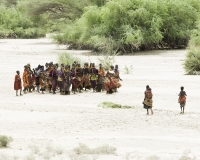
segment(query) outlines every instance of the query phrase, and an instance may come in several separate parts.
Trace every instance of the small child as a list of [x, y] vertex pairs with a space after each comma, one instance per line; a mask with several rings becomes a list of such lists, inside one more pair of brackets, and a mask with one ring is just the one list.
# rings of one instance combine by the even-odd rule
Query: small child
[[14, 86], [14, 90], [16, 90], [16, 96], [18, 96], [18, 90], [20, 90], [20, 96], [22, 96], [22, 92], [21, 94], [22, 89], [22, 85], [20, 76], [20, 72], [18, 71], [16, 71], [17, 74], [15, 76]]
[[182, 85], [181, 90], [178, 96], [179, 96], [178, 103], [179, 101], [181, 110], [180, 114], [184, 114], [185, 105], [186, 103], [186, 95], [187, 97], [185, 90], [184, 92], [184, 88]]

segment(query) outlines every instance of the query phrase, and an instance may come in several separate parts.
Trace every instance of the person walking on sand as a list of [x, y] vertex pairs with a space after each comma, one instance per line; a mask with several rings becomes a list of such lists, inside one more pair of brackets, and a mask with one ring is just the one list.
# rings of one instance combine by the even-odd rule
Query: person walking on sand
[[184, 114], [184, 111], [186, 103], [186, 95], [187, 97], [185, 90], [184, 92], [184, 88], [182, 85], [181, 90], [178, 96], [179, 96], [178, 103], [179, 101], [181, 110], [180, 114]]
[[20, 76], [20, 72], [18, 71], [16, 71], [17, 74], [15, 76], [14, 86], [14, 90], [16, 90], [16, 96], [18, 96], [18, 90], [20, 90], [20, 96], [22, 96], [22, 92], [21, 94], [22, 90], [22, 85]]
[[149, 113], [149, 108], [151, 110], [151, 114], [153, 114], [152, 105], [153, 103], [152, 98], [153, 96], [151, 88], [150, 88], [148, 84], [146, 87], [146, 89], [144, 93], [145, 95], [143, 103], [144, 104], [144, 108], [147, 109], [147, 116]]

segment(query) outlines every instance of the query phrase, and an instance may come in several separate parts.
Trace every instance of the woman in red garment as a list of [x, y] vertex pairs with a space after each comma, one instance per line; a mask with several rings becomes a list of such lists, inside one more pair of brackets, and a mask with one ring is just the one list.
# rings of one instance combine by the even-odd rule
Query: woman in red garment
[[20, 72], [18, 71], [16, 71], [17, 74], [15, 76], [14, 86], [14, 90], [16, 90], [16, 96], [18, 96], [18, 90], [20, 90], [20, 96], [22, 96], [22, 92], [21, 94], [22, 89], [22, 85], [20, 76]]

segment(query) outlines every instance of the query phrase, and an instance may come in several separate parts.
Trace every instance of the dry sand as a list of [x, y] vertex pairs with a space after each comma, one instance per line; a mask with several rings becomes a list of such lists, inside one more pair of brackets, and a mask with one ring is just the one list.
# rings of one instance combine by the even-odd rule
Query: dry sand
[[[48, 39], [39, 39], [35, 40], [0, 40], [0, 88], [1, 92], [0, 97], [0, 135], [12, 136], [13, 140], [8, 148], [4, 149], [0, 149], [0, 160], [17, 159], [22, 160], [45, 159], [100, 160], [159, 160], [175, 160], [200, 159], [200, 118], [198, 89], [200, 88], [200, 77], [184, 75], [184, 70], [182, 64], [185, 58], [186, 50], [155, 51], [141, 52], [134, 55], [116, 57], [116, 62], [120, 68], [122, 81], [122, 86], [117, 93], [110, 95], [104, 93], [94, 93], [90, 91], [74, 95], [62, 96], [58, 94], [54, 95], [48, 93], [44, 94], [32, 93], [24, 95], [21, 97], [16, 97], [13, 88], [14, 78], [16, 69], [23, 72], [23, 66], [29, 62], [34, 68], [39, 64], [43, 64], [51, 61], [56, 62], [58, 54], [64, 52], [68, 52], [80, 57], [86, 61], [88, 60], [87, 51], [66, 51], [64, 46], [56, 45]], [[80, 143], [84, 144], [91, 148], [95, 148], [104, 145], [108, 145], [116, 148], [115, 153], [110, 155], [104, 154], [75, 154], [74, 149]], [[147, 116], [142, 104], [144, 90], [147, 84], [151, 86], [154, 96], [154, 115]], [[187, 100], [186, 110], [184, 115], [180, 115], [180, 108], [177, 102], [179, 89], [183, 84], [188, 95]], [[135, 107], [134, 109], [107, 109], [98, 107], [98, 104], [105, 101], [109, 101], [127, 105], [131, 105]], [[124, 74], [124, 66], [133, 66], [133, 74]], [[90, 56], [91, 61], [98, 63], [97, 56]]]

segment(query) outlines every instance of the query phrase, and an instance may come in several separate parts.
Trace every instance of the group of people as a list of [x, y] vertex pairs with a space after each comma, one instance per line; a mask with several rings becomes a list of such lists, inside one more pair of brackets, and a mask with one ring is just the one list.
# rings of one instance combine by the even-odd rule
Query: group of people
[[44, 64], [46, 66], [40, 65], [32, 70], [30, 64], [24, 65], [24, 71], [22, 76], [22, 80], [21, 79], [19, 71], [16, 71], [15, 79], [14, 84], [14, 90], [16, 90], [16, 96], [18, 96], [18, 92], [20, 89], [20, 95], [22, 95], [22, 82], [23, 80], [23, 90], [24, 94], [30, 92], [35, 91], [39, 93], [43, 93], [46, 91], [55, 94], [58, 92], [63, 95], [69, 95], [71, 91], [75, 94], [77, 92], [82, 92], [82, 90], [93, 89], [94, 92], [100, 92], [104, 90], [110, 94], [117, 91], [117, 89], [121, 87], [118, 65], [110, 66], [110, 69], [106, 72], [102, 64], [99, 64], [99, 68], [96, 68], [95, 63], [84, 63], [84, 67], [81, 67], [81, 64], [75, 62], [71, 65], [67, 64], [67, 65], [62, 64], [59, 66], [56, 62], [56, 65], [52, 62]]
[[[147, 111], [147, 115], [149, 114], [149, 110], [151, 110], [151, 114], [153, 114], [152, 105], [153, 107], [153, 102], [152, 98], [153, 98], [152, 90], [148, 84], [146, 87], [146, 89], [144, 93], [144, 101], [142, 102], [143, 104], [144, 109], [148, 110]], [[181, 111], [180, 114], [184, 114], [185, 107], [186, 103], [186, 97], [187, 95], [185, 91], [184, 92], [184, 88], [183, 86], [180, 88], [181, 90], [178, 96], [179, 96], [178, 101], [179, 104], [180, 102], [180, 107]]]
[[[71, 90], [74, 94], [77, 92], [82, 92], [82, 90], [93, 89], [94, 92], [100, 92], [104, 90], [110, 94], [117, 91], [117, 89], [121, 87], [120, 79], [121, 80], [119, 73], [118, 66], [119, 65], [111, 66], [110, 65], [110, 69], [106, 72], [100, 63], [98, 68], [95, 67], [95, 63], [84, 63], [83, 69], [79, 63], [74, 62], [71, 67], [68, 63], [67, 65], [61, 64], [59, 69], [59, 64], [53, 64], [53, 62], [45, 63], [45, 67], [41, 65], [34, 69], [32, 69], [30, 64], [25, 65], [23, 75], [21, 81], [20, 72], [16, 70], [16, 74], [14, 84], [14, 90], [16, 90], [16, 96], [18, 96], [18, 90], [20, 90], [20, 96], [22, 96], [22, 80], [24, 89], [23, 88], [24, 95], [28, 92], [36, 91], [39, 93], [44, 93], [44, 90], [54, 94], [58, 91], [63, 95], [69, 95]], [[153, 99], [152, 89], [147, 84], [144, 94], [145, 95], [143, 103], [145, 109], [147, 110], [147, 114], [149, 114], [149, 110], [151, 110], [151, 114], [153, 114], [152, 105], [153, 107], [153, 102], [152, 97]], [[184, 91], [184, 87], [181, 87], [181, 92], [180, 90], [178, 102], [180, 103], [181, 113], [183, 115], [186, 102], [186, 92]]]

